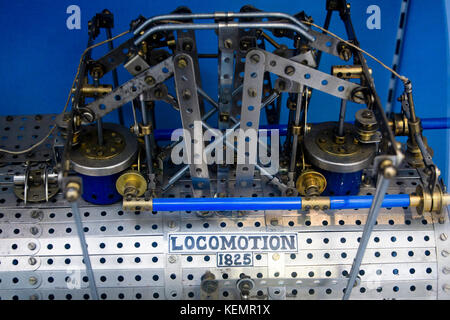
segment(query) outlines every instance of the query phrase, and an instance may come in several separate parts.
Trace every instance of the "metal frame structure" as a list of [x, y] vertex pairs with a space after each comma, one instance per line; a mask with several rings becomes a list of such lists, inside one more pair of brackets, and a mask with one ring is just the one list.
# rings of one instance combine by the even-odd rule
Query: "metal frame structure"
[[[371, 71], [359, 46], [350, 17], [350, 5], [343, 0], [328, 2], [324, 34], [310, 29], [312, 19], [303, 12], [296, 15], [262, 11], [247, 5], [239, 12], [195, 14], [186, 8], [179, 8], [171, 14], [147, 19], [141, 17], [131, 23], [132, 37], [113, 49], [111, 33], [114, 18], [107, 10], [95, 16], [89, 25], [88, 49], [81, 62], [75, 88], [71, 89], [72, 109], [61, 115], [35, 116], [46, 127], [55, 120], [59, 130], [31, 152], [0, 152], [0, 180], [4, 193], [0, 208], [0, 299], [309, 299], [450, 298], [448, 234], [450, 230], [447, 206], [450, 200], [422, 132], [425, 127], [415, 112], [411, 83], [403, 76], [402, 113], [387, 117], [376, 91]], [[271, 125], [279, 126], [281, 96], [287, 93], [290, 112], [280, 169], [274, 174], [257, 158], [256, 147], [267, 151], [274, 143], [265, 144], [260, 137], [246, 138], [242, 154], [230, 138], [236, 129], [258, 132], [263, 108]], [[197, 52], [195, 30], [214, 30], [218, 36], [218, 78], [219, 98], [216, 103], [201, 87], [199, 58], [212, 58]], [[205, 240], [207, 236], [240, 238], [244, 235], [269, 242], [262, 250], [233, 249], [202, 252], [197, 239], [197, 251], [176, 252], [176, 237], [193, 236]], [[341, 99], [341, 109], [335, 132], [307, 122], [309, 103], [315, 89]], [[155, 101], [164, 101], [179, 111], [183, 128], [182, 140], [163, 147], [156, 138]], [[364, 179], [357, 195], [321, 195], [327, 183], [320, 180], [327, 172], [342, 174], [360, 172]], [[104, 116], [129, 104], [133, 105], [134, 123], [130, 133], [101, 121]], [[84, 174], [105, 187], [106, 181], [117, 181], [102, 198], [103, 207], [82, 200], [87, 181]], [[209, 166], [202, 156], [222, 144], [245, 161]], [[35, 139], [42, 134], [40, 126], [12, 117], [0, 118], [8, 145], [14, 137], [5, 132], [17, 126]], [[322, 52], [354, 63], [340, 68], [349, 72], [328, 74], [318, 69]], [[92, 44], [102, 28], [107, 32], [110, 51], [98, 60], [91, 59]], [[340, 40], [325, 33], [334, 12], [338, 12], [347, 32], [347, 40]], [[168, 160], [169, 153], [182, 145], [194, 147], [184, 157], [191, 162], [179, 168]], [[347, 100], [367, 107], [356, 114], [354, 124], [344, 124]], [[267, 239], [275, 235], [291, 236], [295, 249], [283, 251]], [[116, 69], [123, 64], [133, 78], [119, 86]], [[203, 138], [203, 131], [225, 133], [209, 144]], [[279, 45], [269, 34], [292, 40], [293, 48]], [[212, 129], [207, 120], [218, 111], [218, 129]], [[113, 86], [100, 83], [107, 72], [113, 72]], [[395, 136], [409, 136], [406, 149], [396, 141]], [[124, 197], [121, 206], [108, 201], [117, 193]], [[169, 94], [166, 83], [174, 77], [175, 95]], [[62, 191], [49, 200], [50, 184]], [[98, 134], [89, 141], [85, 132], [89, 127]], [[354, 167], [348, 156], [354, 154], [362, 158]], [[314, 129], [333, 137], [330, 143]], [[36, 202], [40, 189], [46, 202]], [[275, 47], [274, 53], [268, 51], [269, 44]], [[214, 108], [206, 112], [206, 102]]]

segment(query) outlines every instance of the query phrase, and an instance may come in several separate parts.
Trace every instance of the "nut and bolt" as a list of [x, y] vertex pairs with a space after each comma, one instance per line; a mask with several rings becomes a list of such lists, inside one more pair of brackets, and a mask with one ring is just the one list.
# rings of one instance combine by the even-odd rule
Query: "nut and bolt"
[[36, 285], [38, 281], [38, 279], [36, 277], [32, 276], [28, 279], [30, 285]]
[[257, 93], [255, 89], [253, 88], [249, 88], [248, 91], [248, 95], [251, 97], [256, 97]]
[[31, 218], [36, 219], [41, 219], [43, 215], [43, 212], [39, 210], [33, 210], [31, 213]]
[[257, 54], [253, 54], [252, 56], [251, 54], [250, 61], [255, 64], [256, 64], [260, 62], [260, 56]]
[[151, 76], [147, 76], [144, 80], [145, 81], [147, 85], [153, 85], [155, 83], [155, 79]]
[[34, 242], [30, 242], [29, 244], [28, 242], [28, 249], [31, 250], [35, 250], [37, 246]]
[[362, 112], [361, 116], [366, 119], [368, 119], [372, 118], [373, 114], [370, 110], [366, 110]]
[[33, 235], [37, 235], [39, 233], [39, 229], [36, 227], [34, 226], [30, 228], [30, 233]]
[[176, 227], [176, 225], [175, 221], [171, 220], [168, 222], [168, 226], [171, 230], [172, 229]]
[[168, 262], [172, 264], [176, 262], [177, 259], [176, 256], [172, 255], [171, 254], [168, 258]]
[[31, 256], [28, 260], [28, 263], [31, 265], [35, 265], [37, 262], [36, 258], [32, 257]]
[[442, 241], [446, 241], [448, 238], [447, 234], [443, 233], [441, 233], [440, 236], [440, 240]]
[[228, 49], [232, 48], [233, 44], [233, 41], [230, 39], [226, 39], [224, 42], [224, 44], [225, 48], [229, 48]]
[[185, 57], [181, 57], [177, 60], [177, 64], [178, 68], [179, 68], [183, 69], [187, 67], [188, 63], [188, 62]]
[[183, 99], [188, 100], [192, 97], [192, 94], [190, 90], [189, 89], [185, 89], [184, 91], [183, 89], [182, 95]]
[[284, 71], [286, 75], [291, 76], [295, 73], [295, 68], [292, 66], [288, 66], [284, 69], [286, 70]]

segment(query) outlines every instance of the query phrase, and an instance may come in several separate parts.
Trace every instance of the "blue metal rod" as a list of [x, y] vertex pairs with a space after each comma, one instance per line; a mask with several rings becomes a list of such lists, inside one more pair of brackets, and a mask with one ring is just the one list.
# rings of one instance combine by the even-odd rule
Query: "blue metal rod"
[[[450, 117], [445, 118], [425, 118], [421, 119], [422, 128], [425, 130], [434, 129], [450, 129]], [[170, 140], [172, 133], [175, 129], [157, 129], [153, 132], [156, 140], [161, 141]], [[279, 129], [279, 136], [286, 136], [287, 132], [287, 125], [282, 124], [280, 125], [264, 125], [260, 127], [260, 131], [261, 130]], [[270, 131], [268, 131], [268, 136], [270, 136]]]
[[427, 118], [421, 119], [422, 128], [425, 129], [449, 129], [450, 127], [450, 117], [446, 117], [448, 118]]
[[[243, 197], [241, 198], [183, 198], [179, 199], [173, 198], [157, 198], [153, 199], [153, 211], [222, 211], [245, 210], [297, 210], [301, 209], [302, 197]], [[373, 200], [373, 196], [334, 196], [330, 198], [330, 209], [349, 209], [370, 208]], [[398, 195], [386, 195], [382, 203], [382, 207], [410, 207], [410, 196], [407, 194], [400, 194]]]

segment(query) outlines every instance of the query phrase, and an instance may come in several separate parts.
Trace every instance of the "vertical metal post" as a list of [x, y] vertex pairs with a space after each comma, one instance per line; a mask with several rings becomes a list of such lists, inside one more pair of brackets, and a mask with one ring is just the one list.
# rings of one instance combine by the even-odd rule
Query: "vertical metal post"
[[[296, 108], [294, 122], [294, 126], [299, 126], [300, 124], [300, 118], [302, 106], [303, 96], [303, 85], [300, 85], [300, 89], [298, 94]], [[296, 159], [298, 143], [298, 134], [294, 133], [293, 138], [291, 154], [290, 165], [290, 172], [294, 172], [295, 168]]]
[[[103, 135], [103, 128], [102, 119], [100, 118], [98, 119], [97, 120], [97, 126], [98, 144], [100, 146], [102, 146], [104, 142]], [[96, 76], [94, 79], [94, 86], [97, 87], [99, 86], [99, 80]]]
[[343, 298], [343, 300], [348, 300], [355, 282], [366, 248], [377, 219], [382, 203], [390, 182], [390, 179], [385, 177], [382, 171], [379, 176], [378, 185], [373, 200], [371, 207], [369, 211], [368, 215], [358, 249], [350, 272], [349, 277]]
[[[148, 170], [149, 179], [153, 178], [151, 176], [153, 173], [152, 167], [153, 165], [151, 151], [151, 146], [150, 139], [149, 135], [144, 135], [144, 138], [146, 155]], [[146, 104], [144, 100], [144, 96], [142, 93], [139, 98], [140, 100], [142, 117], [142, 121], [144, 126], [148, 126], [148, 116], [147, 111]]]
[[341, 137], [344, 135], [344, 125], [346, 112], [347, 100], [343, 99], [342, 98], [341, 102], [339, 118], [338, 132], [338, 136]]
[[81, 217], [80, 215], [77, 201], [73, 201], [71, 204], [72, 212], [74, 217], [78, 235], [80, 240], [80, 243], [82, 251], [84, 263], [86, 266], [86, 270], [89, 280], [89, 285], [93, 301], [94, 300], [98, 300], [98, 293], [94, 275], [89, 255], [86, 240], [84, 233]]

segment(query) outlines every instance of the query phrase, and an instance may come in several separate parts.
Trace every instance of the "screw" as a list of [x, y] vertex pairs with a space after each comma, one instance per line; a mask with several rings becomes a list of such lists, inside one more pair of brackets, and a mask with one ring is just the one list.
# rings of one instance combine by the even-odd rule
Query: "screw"
[[249, 88], [248, 91], [248, 95], [251, 97], [256, 97], [257, 93], [255, 89], [253, 88]]
[[34, 226], [30, 228], [30, 232], [33, 236], [34, 235], [38, 234], [39, 230], [37, 227]]
[[441, 241], [446, 241], [448, 237], [447, 234], [443, 233], [441, 233], [440, 236]]
[[37, 262], [36, 258], [32, 257], [30, 257], [28, 261], [30, 265], [35, 265]]
[[151, 76], [147, 76], [144, 81], [149, 85], [153, 85], [155, 83], [155, 79]]
[[445, 292], [450, 292], [450, 284], [444, 284], [442, 288]]
[[442, 271], [444, 274], [450, 274], [450, 268], [448, 267], [444, 267]]
[[39, 300], [39, 296], [37, 295], [32, 295], [28, 298], [31, 300]]
[[185, 89], [182, 94], [183, 99], [188, 100], [190, 99], [192, 95], [190, 90], [189, 89]]
[[154, 94], [156, 98], [161, 98], [163, 97], [163, 93], [162, 90], [158, 89], [156, 90], [155, 90]]
[[279, 222], [278, 219], [274, 218], [272, 220], [271, 218], [270, 224], [273, 226], [277, 226]]
[[285, 74], [291, 76], [295, 73], [295, 68], [292, 66], [287, 66], [285, 69]]
[[445, 223], [445, 219], [442, 215], [441, 218], [440, 216], [438, 220], [439, 224], [444, 224]]
[[32, 285], [36, 285], [38, 281], [39, 280], [35, 277], [33, 276], [29, 278], [29, 284]]
[[171, 264], [175, 263], [177, 259], [176, 256], [172, 255], [171, 254], [168, 258], [169, 263], [171, 263]]
[[252, 56], [251, 54], [250, 61], [255, 64], [256, 64], [260, 62], [260, 56], [257, 54], [253, 54]]
[[176, 227], [176, 225], [175, 221], [171, 220], [168, 222], [168, 227], [172, 229]]
[[233, 43], [231, 39], [226, 39], [224, 42], [224, 44], [225, 48], [231, 49], [230, 48], [232, 47]]
[[370, 110], [366, 110], [362, 112], [362, 117], [368, 119], [372, 118], [372, 112]]
[[355, 103], [364, 104], [366, 100], [364, 92], [361, 90], [357, 90], [352, 93], [352, 99]]
[[442, 250], [441, 253], [442, 256], [445, 257], [449, 256], [449, 252], [446, 250]]
[[39, 210], [33, 210], [31, 213], [31, 218], [36, 219], [41, 219], [42, 217], [43, 212]]
[[30, 242], [29, 244], [28, 242], [28, 248], [31, 250], [35, 250], [37, 246], [36, 245], [34, 242]]
[[186, 59], [187, 58], [181, 57], [177, 60], [177, 66], [182, 69], [186, 68], [188, 64], [188, 63]]
[[274, 253], [272, 256], [272, 259], [275, 261], [279, 260], [280, 256], [278, 253]]

